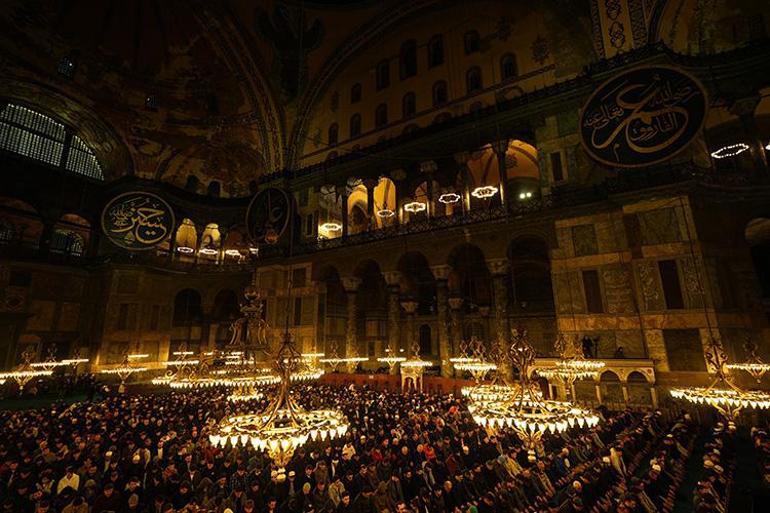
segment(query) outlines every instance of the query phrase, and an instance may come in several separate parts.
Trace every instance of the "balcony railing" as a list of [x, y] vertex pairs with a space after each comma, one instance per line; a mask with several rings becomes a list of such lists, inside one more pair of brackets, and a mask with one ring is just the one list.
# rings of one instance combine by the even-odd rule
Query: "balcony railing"
[[[604, 201], [614, 195], [692, 182], [704, 185], [743, 186], [759, 184], [770, 184], [768, 177], [758, 174], [750, 175], [743, 173], [720, 173], [713, 170], [698, 167], [691, 163], [682, 163], [639, 170], [611, 170], [604, 181], [596, 184], [552, 189], [550, 194], [521, 201], [511, 201], [508, 205], [492, 207], [488, 209], [476, 209], [447, 216], [439, 216], [329, 239], [321, 239], [295, 244], [292, 250], [293, 255], [304, 254], [391, 239], [397, 237], [485, 222], [503, 221], [512, 218], [584, 205]], [[279, 246], [261, 247], [260, 252], [262, 258], [284, 257], [289, 255], [286, 248]]]

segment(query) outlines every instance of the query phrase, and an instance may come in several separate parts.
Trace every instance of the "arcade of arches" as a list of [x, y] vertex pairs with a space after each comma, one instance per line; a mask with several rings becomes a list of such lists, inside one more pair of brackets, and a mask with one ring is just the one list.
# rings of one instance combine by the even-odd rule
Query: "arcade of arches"
[[[731, 358], [742, 360], [747, 336], [758, 342], [760, 357], [770, 359], [770, 223], [767, 146], [770, 141], [770, 84], [745, 70], [765, 66], [768, 20], [756, 2], [715, 1], [707, 17], [695, 14], [698, 2], [576, 2], [556, 8], [486, 0], [476, 10], [461, 2], [389, 2], [400, 7], [382, 17], [379, 2], [364, 2], [358, 9], [314, 5], [256, 9], [236, 0], [203, 9], [202, 16], [218, 20], [215, 31], [188, 13], [176, 20], [175, 1], [150, 13], [51, 0], [40, 4], [34, 17], [27, 2], [9, 2], [0, 14], [2, 52], [15, 58], [0, 61], [0, 141], [4, 185], [0, 199], [0, 294], [2, 365], [12, 367], [26, 349], [89, 354], [95, 367], [114, 363], [127, 349], [148, 353], [154, 367], [183, 345], [196, 351], [225, 345], [248, 283], [261, 290], [264, 318], [274, 339], [287, 323], [302, 349], [371, 358], [358, 370], [375, 373], [386, 350], [418, 353], [436, 364], [428, 374], [456, 376], [448, 360], [473, 336], [491, 345], [523, 327], [541, 358], [555, 357], [554, 341], [559, 333], [595, 340], [594, 356], [636, 361], [634, 369], [615, 373], [625, 386], [631, 371], [656, 386], [704, 377], [703, 350], [710, 336], [720, 339]], [[596, 160], [579, 141], [580, 109], [600, 83], [628, 69], [656, 63], [682, 70], [705, 86], [709, 106], [703, 125], [685, 150], [652, 167], [618, 168]], [[129, 251], [112, 243], [102, 228], [102, 211], [111, 197], [137, 189], [159, 195], [174, 211], [169, 235], [145, 251]], [[246, 214], [253, 196], [271, 186], [288, 191], [292, 205], [291, 219], [276, 245], [255, 242]], [[304, 22], [302, 52], [277, 36], [276, 27]], [[90, 39], [83, 36], [82, 24], [96, 16], [105, 27], [127, 22]], [[728, 158], [712, 157], [718, 148], [747, 147]], [[148, 31], [139, 46], [124, 45], [142, 29]], [[332, 22], [336, 12], [346, 12], [346, 23]], [[258, 18], [259, 28], [234, 20]]]
[[[64, 507], [41, 468], [55, 459], [54, 472], [83, 463], [81, 492], [91, 511], [184, 512], [186, 469], [198, 495], [201, 475], [211, 479], [216, 513], [267, 511], [268, 495], [284, 493], [260, 458], [212, 448], [208, 441], [246, 444], [247, 435], [209, 438], [214, 421], [269, 401], [228, 402], [222, 388], [166, 393], [178, 356], [198, 355], [204, 383], [220, 385], [204, 355], [224, 368], [238, 343], [237, 372], [266, 355], [282, 370], [300, 358], [272, 357], [290, 339], [311, 365], [326, 365], [321, 381], [289, 395], [286, 374], [277, 397], [309, 408], [330, 402], [351, 420], [322, 461], [359, 451], [339, 468], [357, 475], [348, 485], [355, 507], [330, 508], [318, 473], [305, 475], [272, 513], [410, 513], [390, 477], [425, 468], [412, 501], [419, 513], [469, 513], [468, 502], [454, 504], [464, 479], [498, 479], [505, 459], [508, 487], [473, 484], [479, 512], [584, 511], [691, 511], [694, 493], [698, 512], [750, 511], [744, 490], [721, 482], [770, 483], [770, 436], [747, 426], [769, 427], [766, 410], [739, 416], [742, 443], [723, 442], [724, 475], [702, 468], [728, 431], [689, 429], [715, 420], [696, 404], [686, 419], [672, 389], [707, 386], [717, 375], [743, 393], [769, 398], [742, 404], [770, 408], [770, 373], [757, 377], [721, 363], [770, 363], [770, 18], [767, 0], [259, 0], [4, 0], [0, 6], [0, 427], [12, 434], [0, 442], [0, 510], [27, 513], [90, 512]], [[504, 412], [567, 399], [602, 419], [592, 436], [575, 429], [527, 452], [511, 428], [495, 440], [495, 428], [461, 392], [474, 375], [456, 369], [452, 361], [471, 345], [501, 365], [484, 379], [527, 382], [510, 344], [521, 337], [531, 344], [532, 402], [502, 402]], [[53, 401], [80, 382], [97, 391], [93, 378], [108, 384], [93, 407], [51, 405], [50, 416], [6, 411], [7, 394], [42, 395]], [[155, 498], [166, 488], [171, 497], [133, 509], [100, 496], [115, 459], [121, 459], [120, 489], [136, 484], [125, 471], [139, 472]], [[46, 359], [87, 359], [24, 386], [6, 371], [32, 368]], [[544, 378], [570, 355], [575, 365], [605, 365], [583, 380]], [[115, 399], [117, 372], [135, 363], [128, 355], [143, 358], [127, 389], [135, 401]], [[141, 468], [122, 444], [131, 437], [160, 449]], [[255, 510], [237, 493], [249, 483], [241, 467], [265, 483]], [[62, 434], [38, 435], [66, 427], [77, 441], [86, 421], [88, 451], [49, 449], [71, 441]], [[296, 457], [291, 470], [302, 476], [324, 440]], [[641, 495], [666, 484], [645, 508], [628, 506], [621, 497]], [[384, 481], [372, 487], [357, 466], [371, 463]], [[525, 429], [567, 429], [561, 419], [525, 424]], [[409, 438], [405, 452], [389, 448], [391, 434]], [[327, 431], [314, 429], [291, 439], [304, 442]], [[28, 498], [19, 483], [33, 467]], [[483, 499], [510, 492], [496, 507]], [[18, 429], [22, 418], [36, 423], [34, 430]], [[177, 427], [178, 440], [156, 430]], [[105, 479], [85, 477], [99, 465]]]

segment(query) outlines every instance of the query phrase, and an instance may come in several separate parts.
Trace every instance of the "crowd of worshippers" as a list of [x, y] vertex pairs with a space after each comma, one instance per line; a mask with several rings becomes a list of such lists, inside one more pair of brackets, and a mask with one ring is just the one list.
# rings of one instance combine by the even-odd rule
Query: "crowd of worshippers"
[[695, 513], [726, 513], [731, 490], [730, 485], [735, 469], [736, 460], [735, 455], [735, 439], [732, 424], [726, 428], [720, 421], [716, 426], [704, 445], [703, 465], [701, 479], [697, 483], [693, 496], [694, 508]]
[[261, 513], [493, 513], [608, 511], [647, 513], [669, 510], [671, 489], [681, 477], [681, 464], [688, 456], [694, 429], [686, 415], [669, 421], [661, 413], [603, 412], [603, 421], [591, 430], [574, 429], [560, 435], [548, 435], [534, 463], [515, 434], [507, 429], [491, 435], [474, 423], [461, 399], [448, 395], [397, 394], [366, 389], [307, 385], [294, 393], [305, 407], [339, 407], [348, 417], [351, 426], [345, 436], [330, 443], [309, 443], [298, 450], [284, 472], [279, 472], [267, 455], [249, 447], [214, 448], [208, 441], [207, 426], [232, 413], [261, 410], [267, 400], [228, 404], [223, 391], [112, 396], [101, 401], [52, 406], [44, 409], [0, 412], [0, 479], [1, 513], [168, 513], [172, 512]]

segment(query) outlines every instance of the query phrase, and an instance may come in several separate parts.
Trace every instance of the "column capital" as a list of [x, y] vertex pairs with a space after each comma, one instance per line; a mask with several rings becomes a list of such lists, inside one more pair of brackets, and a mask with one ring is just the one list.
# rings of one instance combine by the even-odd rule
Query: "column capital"
[[420, 172], [426, 174], [432, 173], [436, 171], [437, 169], [437, 165], [435, 161], [431, 160], [427, 161], [425, 161], [420, 163]]
[[380, 178], [366, 178], [362, 180], [363, 185], [368, 189], [366, 190], [371, 190], [375, 188], [379, 183]]
[[401, 277], [401, 271], [387, 271], [382, 273], [387, 285], [391, 287], [395, 287], [399, 286]]
[[448, 300], [449, 305], [451, 309], [456, 311], [460, 309], [462, 306], [463, 302], [463, 298], [455, 296], [453, 297], [449, 297]]
[[361, 279], [354, 276], [345, 276], [341, 277], [341, 281], [344, 288], [346, 292], [351, 293], [356, 292], [361, 283]]
[[487, 260], [487, 264], [491, 274], [495, 276], [499, 275], [503, 275], [507, 274], [509, 267], [509, 262], [507, 258], [502, 258], [496, 259]]
[[461, 166], [465, 166], [470, 159], [471, 153], [468, 151], [462, 151], [454, 154], [454, 158], [457, 164]]
[[432, 265], [431, 270], [436, 280], [440, 280], [444, 281], [448, 279], [451, 268], [449, 265], [438, 265], [433, 267]]
[[509, 139], [501, 139], [499, 140], [493, 141], [490, 145], [497, 156], [506, 153], [509, 145]]
[[414, 314], [416, 311], [418, 306], [418, 302], [413, 300], [402, 300], [400, 304], [407, 314]]

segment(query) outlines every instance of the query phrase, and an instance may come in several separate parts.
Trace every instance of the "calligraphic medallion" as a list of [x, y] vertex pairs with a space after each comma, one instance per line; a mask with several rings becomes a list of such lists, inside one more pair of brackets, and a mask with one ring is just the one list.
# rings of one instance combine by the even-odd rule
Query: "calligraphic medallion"
[[625, 167], [639, 167], [654, 164], [670, 158], [685, 148], [701, 130], [707, 113], [707, 99], [705, 89], [696, 78], [676, 68], [662, 65], [634, 68], [606, 81], [591, 96], [581, 111], [579, 129], [583, 146], [592, 158], [610, 166]]
[[166, 240], [173, 232], [175, 225], [175, 220], [172, 208], [161, 198], [151, 193], [140, 191], [133, 191], [118, 195], [107, 204], [102, 213], [101, 219], [102, 229], [106, 236], [116, 245], [129, 250], [143, 250], [150, 249]]
[[250, 236], [253, 242], [259, 243], [276, 244], [287, 227], [289, 222], [291, 210], [291, 201], [289, 195], [281, 189], [271, 187], [259, 191], [251, 201], [246, 214], [246, 225]]

